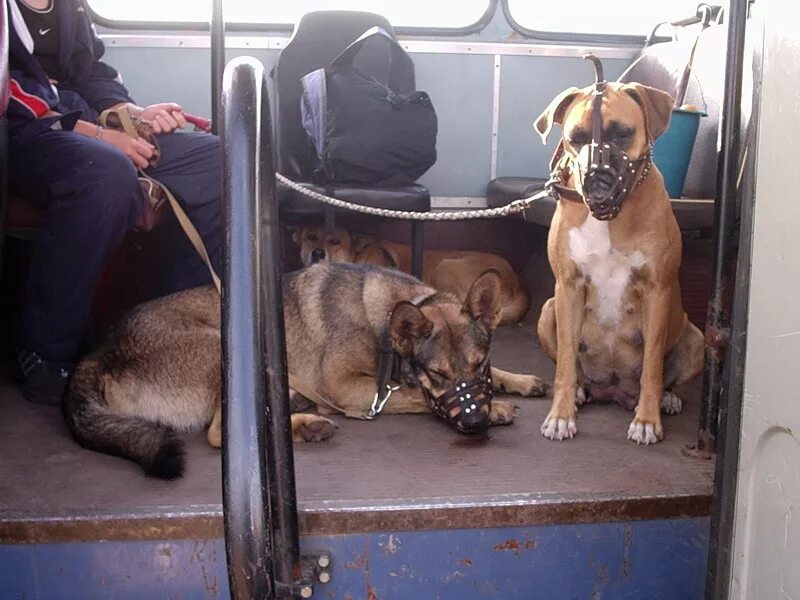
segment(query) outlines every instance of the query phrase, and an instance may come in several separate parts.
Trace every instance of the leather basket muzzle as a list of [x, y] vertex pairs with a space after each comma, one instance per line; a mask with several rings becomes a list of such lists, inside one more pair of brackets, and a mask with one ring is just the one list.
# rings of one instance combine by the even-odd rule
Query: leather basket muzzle
[[598, 141], [584, 147], [576, 161], [578, 168], [577, 187], [593, 216], [599, 220], [611, 220], [619, 214], [623, 201], [636, 184], [637, 172], [644, 159], [631, 160], [627, 153], [612, 143], [604, 142], [601, 135]]
[[623, 202], [629, 193], [637, 184], [637, 171], [642, 164], [646, 164], [650, 157], [649, 151], [636, 160], [632, 160], [625, 151], [609, 141], [604, 140], [602, 122], [602, 103], [607, 85], [603, 75], [602, 63], [596, 56], [589, 54], [583, 57], [592, 61], [596, 71], [596, 78], [592, 108], [592, 136], [591, 143], [584, 146], [573, 164], [577, 166], [576, 187], [594, 217], [599, 220], [610, 220], [618, 216]]
[[452, 388], [439, 396], [435, 396], [423, 386], [423, 391], [427, 405], [432, 411], [462, 433], [471, 434], [484, 432], [489, 427], [489, 418], [493, 393], [491, 383], [490, 370], [488, 364], [484, 371], [472, 380], [460, 381]]

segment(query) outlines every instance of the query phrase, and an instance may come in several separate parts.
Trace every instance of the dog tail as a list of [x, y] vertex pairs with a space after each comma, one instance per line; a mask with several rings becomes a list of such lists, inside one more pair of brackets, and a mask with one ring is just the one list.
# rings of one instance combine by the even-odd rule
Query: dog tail
[[62, 407], [64, 418], [76, 441], [84, 448], [130, 459], [141, 465], [147, 474], [157, 478], [170, 480], [181, 477], [184, 471], [185, 456], [183, 444], [173, 430], [143, 418], [120, 414], [107, 404], [103, 392], [101, 360], [92, 357], [81, 362], [76, 369], [69, 384]]

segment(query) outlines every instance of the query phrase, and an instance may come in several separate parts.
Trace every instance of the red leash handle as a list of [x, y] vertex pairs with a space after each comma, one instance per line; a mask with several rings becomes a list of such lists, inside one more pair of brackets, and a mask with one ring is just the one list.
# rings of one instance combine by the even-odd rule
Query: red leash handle
[[211, 122], [210, 120], [200, 116], [190, 114], [184, 112], [183, 115], [186, 121], [194, 125], [197, 130], [202, 131], [208, 133], [211, 131]]

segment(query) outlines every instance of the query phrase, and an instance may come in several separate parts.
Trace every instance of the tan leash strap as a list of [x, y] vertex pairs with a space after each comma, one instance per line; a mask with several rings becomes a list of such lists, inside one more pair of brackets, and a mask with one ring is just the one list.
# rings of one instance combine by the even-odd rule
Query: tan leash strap
[[[207, 251], [200, 235], [178, 201], [166, 186], [139, 169], [141, 175], [164, 192], [180, 226], [198, 254], [207, 266], [214, 284], [218, 292], [221, 292], [221, 281], [213, 267]], [[100, 117], [100, 121], [105, 127], [111, 114], [116, 114], [124, 133], [137, 140], [139, 136], [127, 107], [122, 107], [116, 110], [109, 109], [103, 112]]]
[[189, 240], [207, 267], [217, 291], [221, 293], [221, 281], [213, 267], [206, 249], [201, 237], [189, 218], [175, 197], [166, 186], [142, 172], [142, 176], [161, 188], [164, 192], [170, 204], [178, 222]]
[[348, 418], [363, 420], [368, 420], [365, 412], [347, 410], [337, 405], [326, 398], [314, 389], [308, 386], [292, 374], [288, 373], [288, 379], [289, 387], [297, 392], [318, 406], [326, 407]]

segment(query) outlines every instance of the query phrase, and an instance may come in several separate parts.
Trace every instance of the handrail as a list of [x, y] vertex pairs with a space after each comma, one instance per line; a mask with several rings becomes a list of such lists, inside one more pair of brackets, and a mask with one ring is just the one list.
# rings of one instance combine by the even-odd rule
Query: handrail
[[730, 331], [730, 312], [737, 256], [738, 227], [736, 222], [738, 189], [737, 181], [740, 164], [740, 132], [744, 47], [748, 0], [736, 0], [731, 3], [727, 39], [728, 52], [725, 69], [725, 88], [720, 119], [720, 134], [721, 146], [718, 158], [716, 197], [714, 216], [714, 254], [711, 285], [707, 310], [705, 363], [698, 446], [699, 451], [715, 452], [722, 390], [722, 373], [725, 360], [725, 353]]
[[[717, 452], [706, 577], [706, 599], [729, 598], [733, 557], [733, 534], [737, 513], [736, 508], [745, 366], [750, 282], [750, 256], [753, 232], [755, 189], [755, 155], [760, 105], [761, 58], [756, 49], [754, 57], [753, 105], [743, 142], [750, 155], [743, 187], [738, 189], [739, 164], [740, 111], [749, 0], [735, 0], [730, 3], [728, 30], [728, 54], [725, 73], [725, 91], [721, 132], [722, 148], [718, 176], [718, 204], [715, 214], [715, 252], [712, 291], [709, 302], [707, 321], [707, 341], [699, 446], [711, 439]], [[763, 22], [752, 28], [755, 39], [753, 47], [759, 49], [763, 44]], [[741, 207], [737, 225], [737, 209]]]
[[299, 542], [282, 305], [278, 212], [275, 194], [274, 167], [269, 104], [263, 65], [254, 59], [245, 57], [232, 60], [223, 72], [222, 117], [220, 127], [224, 144], [224, 233], [222, 313], [223, 503], [231, 598], [235, 600], [269, 600], [291, 594], [295, 568], [298, 563]]
[[219, 129], [218, 125], [221, 115], [222, 76], [225, 65], [225, 26], [223, 10], [223, 0], [212, 0], [212, 13], [210, 27], [211, 74], [211, 125], [213, 133], [219, 135]]

